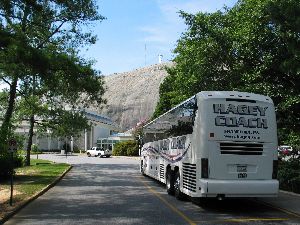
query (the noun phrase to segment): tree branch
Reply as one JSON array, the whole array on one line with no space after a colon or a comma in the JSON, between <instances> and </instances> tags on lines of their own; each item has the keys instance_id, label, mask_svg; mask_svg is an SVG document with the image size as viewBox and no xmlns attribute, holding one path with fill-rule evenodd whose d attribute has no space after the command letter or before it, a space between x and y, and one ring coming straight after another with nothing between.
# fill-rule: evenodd
<instances>
[{"instance_id":1,"label":"tree branch","mask_svg":"<svg viewBox=\"0 0 300 225\"><path fill-rule=\"evenodd\" d=\"M66 21L62 21L62 23L48 36L46 40L45 40L37 46L37 50L38 49L42 48L45 43L49 42L49 39L55 35L57 32L58 34L58 32L62 26L63 26Z\"/></svg>"},{"instance_id":2,"label":"tree branch","mask_svg":"<svg viewBox=\"0 0 300 225\"><path fill-rule=\"evenodd\" d=\"M8 81L3 77L2 76L2 80L10 86L11 86L11 83Z\"/></svg>"}]
</instances>

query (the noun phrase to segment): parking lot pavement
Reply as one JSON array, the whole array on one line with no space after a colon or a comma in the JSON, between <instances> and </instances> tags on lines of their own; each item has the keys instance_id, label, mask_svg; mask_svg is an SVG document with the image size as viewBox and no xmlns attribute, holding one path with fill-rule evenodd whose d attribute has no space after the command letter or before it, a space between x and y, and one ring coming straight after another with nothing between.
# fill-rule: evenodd
<instances>
[{"instance_id":1,"label":"parking lot pavement","mask_svg":"<svg viewBox=\"0 0 300 225\"><path fill-rule=\"evenodd\" d=\"M59 155L44 154L41 158L59 162L66 162L67 160L74 165L72 169L59 183L37 199L29 204L4 224L11 225L19 224L26 225L52 225L56 224L65 225L77 224L92 225L96 224L111 225L134 225L145 224L149 225L166 224L180 225L189 224L178 214L174 213L167 205L163 205L160 199L153 196L140 180L140 175L138 169L139 161L131 158L122 158L118 157L114 158L105 158L81 156L71 156L66 158Z\"/></svg>"},{"instance_id":2,"label":"parking lot pavement","mask_svg":"<svg viewBox=\"0 0 300 225\"><path fill-rule=\"evenodd\" d=\"M269 205L279 210L284 211L289 214L293 215L300 218L300 195L298 194L284 191L280 191L278 197L276 198L259 198L258 200L262 201L268 205Z\"/></svg>"},{"instance_id":3,"label":"parking lot pavement","mask_svg":"<svg viewBox=\"0 0 300 225\"><path fill-rule=\"evenodd\" d=\"M48 160L55 162L62 163L67 163L72 165L85 164L100 164L98 163L105 164L118 164L122 163L129 164L139 164L139 157L132 157L116 156L112 156L108 158L102 157L104 158L96 157L88 157L87 155L83 154L61 155L63 154L42 154L38 155L32 155L31 158L36 158Z\"/></svg>"},{"instance_id":4,"label":"parking lot pavement","mask_svg":"<svg viewBox=\"0 0 300 225\"><path fill-rule=\"evenodd\" d=\"M106 164L135 164L138 172L139 161L139 157L124 157L114 156L110 158L88 157L82 154L81 155L75 154L66 156L58 154L42 154L38 156L40 159L44 159L56 162L68 163L73 165L88 164L99 164L97 163ZM300 195L284 191L280 191L277 198L257 198L258 201L266 205L270 206L279 210L287 213L300 219ZM31 157L36 157L35 155Z\"/></svg>"}]
</instances>

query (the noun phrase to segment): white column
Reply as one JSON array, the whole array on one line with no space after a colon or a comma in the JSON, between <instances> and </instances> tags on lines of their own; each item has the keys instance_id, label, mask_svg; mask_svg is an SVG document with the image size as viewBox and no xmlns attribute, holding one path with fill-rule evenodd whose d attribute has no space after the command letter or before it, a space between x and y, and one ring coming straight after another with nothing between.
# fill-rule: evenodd
<instances>
[{"instance_id":1,"label":"white column","mask_svg":"<svg viewBox=\"0 0 300 225\"><path fill-rule=\"evenodd\" d=\"M72 135L70 143L71 147L70 145L71 149L71 152L73 152L73 144L74 146L73 142L74 144L73 140L73 136Z\"/></svg>"},{"instance_id":2,"label":"white column","mask_svg":"<svg viewBox=\"0 0 300 225\"><path fill-rule=\"evenodd\" d=\"M91 144L90 148L91 147L95 146L93 144L93 134L94 136L93 128L94 128L92 124L91 129L90 133L91 131L90 136L90 146Z\"/></svg>"},{"instance_id":3,"label":"white column","mask_svg":"<svg viewBox=\"0 0 300 225\"><path fill-rule=\"evenodd\" d=\"M85 128L84 133L85 133L85 137L84 141L85 145L84 144L85 148L85 151L87 151L87 140L88 142L87 138L88 139L87 135L87 131Z\"/></svg>"},{"instance_id":4,"label":"white column","mask_svg":"<svg viewBox=\"0 0 300 225\"><path fill-rule=\"evenodd\" d=\"M48 151L50 151L51 147L51 141L50 130L47 130L47 134L48 138L47 136L48 142Z\"/></svg>"}]
</instances>

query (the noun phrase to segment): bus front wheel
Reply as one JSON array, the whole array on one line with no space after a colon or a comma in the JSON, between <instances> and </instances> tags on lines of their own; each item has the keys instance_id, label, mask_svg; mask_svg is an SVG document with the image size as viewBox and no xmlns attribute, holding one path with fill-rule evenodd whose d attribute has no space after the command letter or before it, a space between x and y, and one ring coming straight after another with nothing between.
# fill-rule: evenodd
<instances>
[{"instance_id":1,"label":"bus front wheel","mask_svg":"<svg viewBox=\"0 0 300 225\"><path fill-rule=\"evenodd\" d=\"M170 195L174 195L174 177L173 173L171 169L168 169L166 175L166 189L168 194Z\"/></svg>"},{"instance_id":2,"label":"bus front wheel","mask_svg":"<svg viewBox=\"0 0 300 225\"><path fill-rule=\"evenodd\" d=\"M180 187L180 174L178 170L175 175L174 188L175 195L176 199L180 200L184 200L184 196L185 197L183 192L181 192Z\"/></svg>"}]
</instances>

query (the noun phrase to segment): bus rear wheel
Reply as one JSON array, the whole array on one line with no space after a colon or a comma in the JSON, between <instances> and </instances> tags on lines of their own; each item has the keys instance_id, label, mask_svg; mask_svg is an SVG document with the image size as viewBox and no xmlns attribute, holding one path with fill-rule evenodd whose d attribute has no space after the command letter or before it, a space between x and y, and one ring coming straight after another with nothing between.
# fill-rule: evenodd
<instances>
[{"instance_id":1,"label":"bus rear wheel","mask_svg":"<svg viewBox=\"0 0 300 225\"><path fill-rule=\"evenodd\" d=\"M180 200L184 200L185 195L183 194L185 193L181 192L180 187L180 174L178 170L175 174L174 185L174 191L176 199Z\"/></svg>"},{"instance_id":2,"label":"bus rear wheel","mask_svg":"<svg viewBox=\"0 0 300 225\"><path fill-rule=\"evenodd\" d=\"M174 177L173 173L171 169L168 169L166 175L166 189L168 194L170 195L174 195Z\"/></svg>"}]
</instances>

